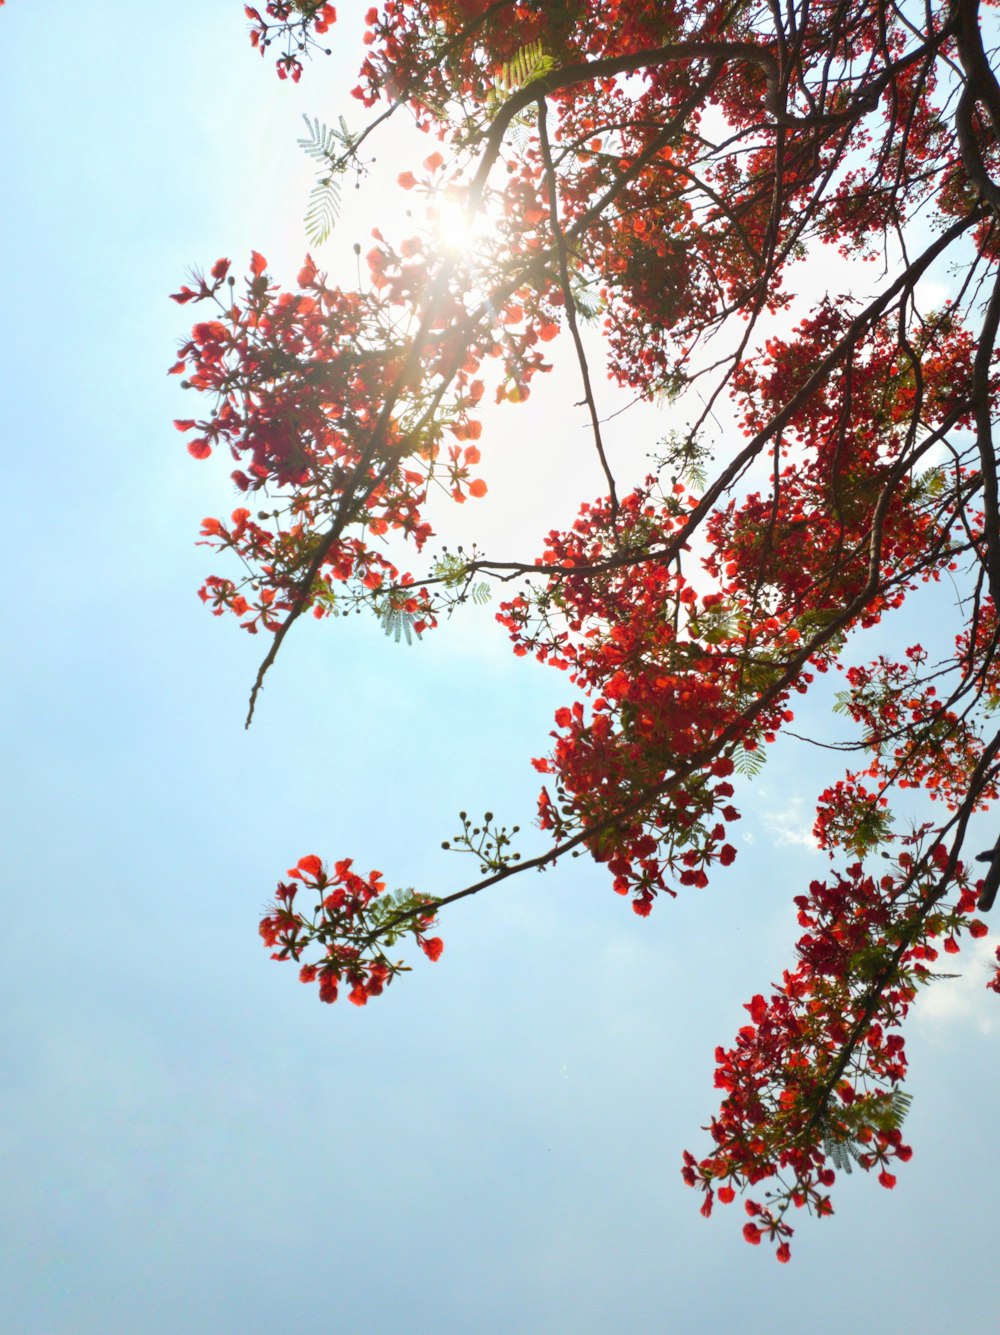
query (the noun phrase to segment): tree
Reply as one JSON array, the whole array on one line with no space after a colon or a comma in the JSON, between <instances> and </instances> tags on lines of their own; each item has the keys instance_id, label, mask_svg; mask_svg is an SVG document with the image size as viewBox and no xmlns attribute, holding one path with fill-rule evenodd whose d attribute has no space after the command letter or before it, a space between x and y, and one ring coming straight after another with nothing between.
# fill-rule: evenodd
<instances>
[{"instance_id":1,"label":"tree","mask_svg":"<svg viewBox=\"0 0 1000 1335\"><path fill-rule=\"evenodd\" d=\"M273 636L252 691L248 725L264 675L296 621L369 607L396 638L426 634L456 605L518 580L497 613L515 648L567 673L572 698L558 711L536 821L552 842L533 859L513 851L516 828L466 818L454 846L479 858L481 878L449 896L386 893L382 874L306 855L289 871L259 929L266 945L332 1003L342 988L361 1006L404 970L395 946L410 935L433 961L443 949L434 929L441 907L586 849L643 917L660 894L707 885L712 866L735 860L733 771L752 774L818 673L844 672L840 709L858 728L853 765L818 796L815 834L834 868L798 895L798 957L769 996L755 995L732 1048L715 1053L722 1100L704 1157L684 1154L683 1178L702 1192L702 1214L746 1191L746 1240L770 1239L788 1260L792 1205L826 1216L835 1175L857 1163L892 1188L894 1163L911 1157L901 1133L906 1059L900 1027L941 952L957 953L962 935L980 937L1000 879L1000 842L972 868L970 820L996 800L1000 769L998 624L1000 529L993 425L1000 299L1000 93L978 3L655 3L651 0L391 0L369 11L357 100L378 112L361 133L311 122L304 145L321 167L307 222L317 244L333 224L340 175L366 169L362 146L392 116L407 112L441 145L398 184L424 200L424 222L411 237L377 237L357 291L333 286L308 256L292 289L281 290L256 251L241 285L224 258L175 293L177 302L209 303L172 369L211 402L207 417L177 421L196 459L228 447L248 505L202 524L203 541L243 563L244 577L210 576L200 594L213 610ZM481 403L524 400L560 332L571 342L607 491L523 561L433 550L428 504L435 489L462 503L486 495L480 472ZM626 488L606 457L584 330L599 320L611 376L643 399L675 398L691 421L663 443L656 471ZM317 0L276 0L246 11L254 44L295 81L337 16ZM956 622L933 640L845 667L846 647L898 609L925 601L928 623ZM825 245L868 267L857 295L830 292L803 310L793 288L796 261ZM442 245L440 221L451 211L493 220L472 251ZM937 818L907 829L889 807L912 789L939 803ZM739 425L719 429L716 410L728 401ZM929 306L930 280L947 285L948 299Z\"/></svg>"}]
</instances>

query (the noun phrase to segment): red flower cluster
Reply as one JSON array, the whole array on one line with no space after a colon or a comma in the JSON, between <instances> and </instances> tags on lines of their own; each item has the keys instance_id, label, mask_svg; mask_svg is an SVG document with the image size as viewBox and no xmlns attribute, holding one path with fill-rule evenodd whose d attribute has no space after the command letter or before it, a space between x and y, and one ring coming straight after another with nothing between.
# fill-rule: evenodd
<instances>
[{"instance_id":1,"label":"red flower cluster","mask_svg":"<svg viewBox=\"0 0 1000 1335\"><path fill-rule=\"evenodd\" d=\"M411 934L429 959L436 961L443 951L442 939L425 935L436 920L431 901L411 894L386 897L381 872L373 871L365 878L352 871L352 859L335 862L332 875L316 855L307 855L288 871L289 882L279 883L274 904L260 922L259 932L273 959L299 961L301 982L318 981L320 1000L335 1003L342 985L349 986L348 999L355 1005L364 1006L370 997L378 996L406 965L389 960L377 942L387 937L392 940ZM318 899L310 918L297 911L293 905L300 887L314 892ZM317 943L324 952L317 961L301 963L305 953Z\"/></svg>"},{"instance_id":2,"label":"red flower cluster","mask_svg":"<svg viewBox=\"0 0 1000 1335\"><path fill-rule=\"evenodd\" d=\"M295 292L279 292L256 252L240 299L223 259L174 299L214 303L212 318L197 322L174 370L215 401L209 418L178 421L196 459L228 447L248 505L202 524L203 541L233 551L252 571L243 584L213 575L200 592L216 613L231 609L249 630L285 628L306 605L320 615L364 602L421 630L479 574L528 577L528 589L500 607L515 650L566 671L579 696L557 711L537 815L560 853L584 844L643 917L659 892L707 885L712 867L733 862L734 772L752 773L816 674L836 668L848 639L944 576L960 579L961 629L935 663L922 645L848 669L838 708L859 729L864 761L820 795L815 836L849 864L799 897L798 961L769 996L755 995L733 1048L717 1050L717 1083L724 1096L709 1157L685 1156L684 1179L704 1190L703 1211L769 1181L769 1195L747 1201L746 1241L772 1240L788 1260L791 1204L825 1216L837 1170L856 1162L891 1188L894 1165L910 1156L900 1132L906 1059L899 1028L934 957L985 931L959 857L971 817L998 796L1000 737L986 731L1000 694L998 506L991 406L998 398L996 301L982 314L998 263L1000 150L977 91L988 64L975 8L935 5L905 18L877 3L796 7L794 44L766 6L737 13L641 0L388 0L368 10L358 99L404 104L443 147L398 181L427 207L427 228L395 245L376 232L364 291L334 289L307 259ZM570 328L609 494L548 540L536 564L444 557L423 577L400 573L390 539L420 554L432 534L425 512L432 485L461 501L486 494L478 469L483 363L497 363L496 401L526 399L550 339ZM297 865L261 930L282 959L320 943L322 958L301 968L331 1001L343 981L359 1005L395 976L377 944L410 931L431 959L441 952L428 899L388 902L380 880L308 858ZM647 398L710 382L686 437L670 444L658 476L618 499L577 320L602 318L612 376ZM791 303L790 266L829 242L856 260L881 256L888 235L900 240L866 305L831 293L780 334L765 321ZM247 12L260 50L277 45L279 75L298 79L303 57L336 16L317 0L277 0ZM949 815L877 877L861 859L896 841L889 798L902 788L940 798ZM727 391L743 438L717 451L717 477L696 481L705 454L698 437ZM437 226L450 208L491 211L491 227L462 254L447 253ZM950 260L962 271L953 302L927 312L916 297ZM311 921L291 907L300 881L320 895ZM492 875L460 897L512 872L503 860L483 864Z\"/></svg>"},{"instance_id":3,"label":"red flower cluster","mask_svg":"<svg viewBox=\"0 0 1000 1335\"><path fill-rule=\"evenodd\" d=\"M426 589L420 589L375 545L395 531L421 549L432 531L422 514L430 484L441 474L455 500L485 495L486 483L469 475L480 456L478 447L450 448L441 460L444 431L463 439L478 438L481 426L471 415L484 390L469 368L456 370L452 394L430 417L420 395L391 389L403 377L403 353L385 338L386 307L402 300L401 285L423 288L427 276L384 245L369 256L377 291L366 295L330 287L309 258L298 276L300 292L281 292L267 277L265 259L254 251L242 304L234 297L229 260L218 260L208 276L174 294L176 302L213 301L219 318L197 322L172 371L186 376L185 385L215 398L210 418L177 420L178 430L196 433L187 446L194 458L207 458L217 446L227 447L240 466L231 476L238 489L250 493L294 489L285 510L261 511L255 523L246 507L235 511L229 524L213 517L202 522L203 539L218 550L232 549L252 572L241 586L213 575L200 594L218 612L233 610L247 630L279 628L278 615L304 603L319 617L340 609L335 584L349 584L348 603L390 598L394 609L411 616L416 633L436 624Z\"/></svg>"},{"instance_id":4,"label":"red flower cluster","mask_svg":"<svg viewBox=\"0 0 1000 1335\"><path fill-rule=\"evenodd\" d=\"M562 839L583 829L593 856L609 865L617 893L632 894L634 910L645 917L657 892L675 893L667 881L703 889L708 883L707 869L714 861L728 866L737 852L726 840L725 824L740 818L732 800L733 752L753 752L792 717L780 679L783 663L798 650L799 636L774 617L751 622L745 599L697 594L676 563L646 558L637 566L630 553L673 552L696 500L679 485L664 495L652 480L614 507L609 500L585 506L570 532L551 533L539 564L551 573L533 601L523 596L503 605L497 619L509 629L517 654L535 653L539 660L564 670L591 700L589 710L579 701L556 712L555 750L534 766L556 778L556 801L543 791L539 823ZM766 666L753 672L746 663L752 655Z\"/></svg>"},{"instance_id":5,"label":"red flower cluster","mask_svg":"<svg viewBox=\"0 0 1000 1335\"><path fill-rule=\"evenodd\" d=\"M320 0L270 0L263 6L266 19L258 9L248 5L244 6L245 15L251 22L250 39L253 46L260 50L262 57L276 42L281 48L282 38L284 42L283 52L276 58L276 67L279 78L299 82L303 69L301 55L307 53L311 47L319 46L313 34L324 35L336 20L336 11L333 5Z\"/></svg>"},{"instance_id":6,"label":"red flower cluster","mask_svg":"<svg viewBox=\"0 0 1000 1335\"><path fill-rule=\"evenodd\" d=\"M965 797L969 772L973 771L983 752L983 741L970 719L938 698L938 686L921 681L920 672L928 656L918 644L906 650L906 662L893 662L882 656L869 666L852 666L845 674L850 689L842 696L843 710L864 729L865 743L875 755L864 773L885 785L889 782L900 789L923 788L931 798L943 800L950 810L955 810ZM996 784L986 784L975 805L984 810L997 796ZM967 650L959 643L959 656L967 657Z\"/></svg>"},{"instance_id":7,"label":"red flower cluster","mask_svg":"<svg viewBox=\"0 0 1000 1335\"><path fill-rule=\"evenodd\" d=\"M884 1188L896 1185L889 1164L912 1157L898 1130L907 1101L896 1092L906 1073L905 1043L899 1031L920 985L928 980L939 940L950 954L957 952L960 932L983 936L986 925L970 917L977 899L960 863L953 866L940 843L923 852L916 834L892 871L876 881L858 862L830 881L813 881L807 894L796 898L799 924L806 930L796 946L799 962L768 1000L758 994L746 1006L751 1022L740 1030L734 1048L716 1050L716 1085L726 1093L718 1116L711 1121L714 1152L700 1161L685 1152L683 1179L704 1192L702 1212L709 1215L715 1195L726 1204L740 1191L777 1179L764 1204L747 1199L746 1210L754 1221L743 1228L746 1239L755 1244L764 1236L780 1244L779 1259L788 1260L792 1228L785 1215L792 1204L821 1216L832 1213L829 1191L838 1165L876 1171ZM951 906L943 901L949 890L956 896Z\"/></svg>"},{"instance_id":8,"label":"red flower cluster","mask_svg":"<svg viewBox=\"0 0 1000 1335\"><path fill-rule=\"evenodd\" d=\"M1000 994L1000 947L997 947L995 954L997 962L997 967L990 980L987 984L988 989Z\"/></svg>"}]
</instances>

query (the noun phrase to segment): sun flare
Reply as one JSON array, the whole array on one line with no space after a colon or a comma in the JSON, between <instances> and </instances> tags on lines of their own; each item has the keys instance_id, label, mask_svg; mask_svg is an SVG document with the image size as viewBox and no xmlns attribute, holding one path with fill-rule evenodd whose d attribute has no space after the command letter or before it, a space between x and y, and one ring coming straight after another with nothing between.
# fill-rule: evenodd
<instances>
[{"instance_id":1,"label":"sun flare","mask_svg":"<svg viewBox=\"0 0 1000 1335\"><path fill-rule=\"evenodd\" d=\"M465 205L454 199L443 199L435 204L435 230L438 242L443 250L455 256L471 256L477 248L484 225L481 216L468 217Z\"/></svg>"}]
</instances>

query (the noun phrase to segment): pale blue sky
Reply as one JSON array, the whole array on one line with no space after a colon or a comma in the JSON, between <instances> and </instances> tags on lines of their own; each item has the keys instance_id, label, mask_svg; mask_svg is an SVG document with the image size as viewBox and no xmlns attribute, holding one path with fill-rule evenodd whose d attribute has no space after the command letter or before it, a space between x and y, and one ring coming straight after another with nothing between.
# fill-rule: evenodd
<instances>
[{"instance_id":1,"label":"pale blue sky","mask_svg":"<svg viewBox=\"0 0 1000 1335\"><path fill-rule=\"evenodd\" d=\"M201 517L232 507L225 465L195 465L170 422L191 408L167 369L192 314L168 301L190 265L260 249L287 280L301 259L309 166L295 147L302 114L350 114L355 55L347 26L333 34L345 56L310 66L300 87L282 85L250 49L239 0L177 0L169 5L11 0L0 13L3 454L8 482L4 537L5 891L2 1028L6 1090L0 1108L0 1328L12 1335L217 1335L295 1331L606 1335L622 1332L995 1331L995 1149L997 1026L978 973L911 1027L914 1157L891 1194L860 1173L838 1188L833 1221L800 1220L790 1267L742 1243L738 1206L704 1221L678 1174L681 1149L700 1150L713 1107L712 1053L743 1021L742 1003L781 972L796 932L789 901L824 861L799 841L824 772L814 755L782 747L746 801L739 860L705 892L660 905L643 923L610 890L605 873L581 860L448 912L442 961L423 961L366 1010L324 1006L261 949L255 925L280 873L307 851L382 868L389 882L446 894L475 869L439 851L462 806L529 823L538 782L528 758L540 754L567 684L557 673L514 659L487 609L407 650L364 621L297 627L269 679L251 732L241 726L261 643L208 616L194 593L214 559L193 544ZM595 465L566 403L576 386L555 379L551 391L492 419L482 442L490 498L473 514L499 556L526 532L566 520L597 487ZM398 227L401 208L390 150L323 260L334 269L368 220ZM656 446L650 415L620 419L615 449ZM813 726L828 728L827 704L816 703Z\"/></svg>"}]
</instances>

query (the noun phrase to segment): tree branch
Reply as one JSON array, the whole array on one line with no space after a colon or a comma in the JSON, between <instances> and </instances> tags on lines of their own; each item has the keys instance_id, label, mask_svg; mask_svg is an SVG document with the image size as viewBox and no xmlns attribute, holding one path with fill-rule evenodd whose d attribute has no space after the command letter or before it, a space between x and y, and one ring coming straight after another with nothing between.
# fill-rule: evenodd
<instances>
[{"instance_id":1,"label":"tree branch","mask_svg":"<svg viewBox=\"0 0 1000 1335\"><path fill-rule=\"evenodd\" d=\"M602 437L600 420L593 392L586 355L579 330L575 301L569 275L566 245L559 216L556 172L553 163L547 128L547 103L543 97L537 100L540 145L549 187L549 214L558 260L561 283L568 323L574 343L596 448L609 489L612 519L617 517L618 503L615 482L606 454Z\"/></svg>"}]
</instances>

